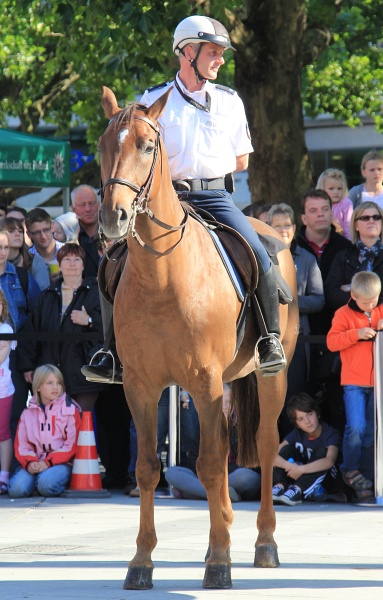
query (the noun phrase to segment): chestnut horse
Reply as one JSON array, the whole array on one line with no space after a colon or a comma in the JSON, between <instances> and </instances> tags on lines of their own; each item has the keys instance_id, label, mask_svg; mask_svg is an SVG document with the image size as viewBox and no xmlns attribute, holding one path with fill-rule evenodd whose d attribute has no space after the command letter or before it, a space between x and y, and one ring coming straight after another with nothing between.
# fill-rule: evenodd
<instances>
[{"instance_id":1,"label":"chestnut horse","mask_svg":"<svg viewBox=\"0 0 383 600\"><path fill-rule=\"evenodd\" d=\"M274 540L275 516L272 500L272 470L278 447L277 419L283 406L286 390L286 371L267 377L254 373L254 350L257 337L255 325L251 320L240 348L236 353L236 322L241 307L236 292L206 229L194 219L188 217L173 188L166 154L159 132L158 119L166 104L170 90L148 108L135 103L121 110L112 91L104 86L102 104L109 124L99 141L103 199L100 210L100 228L107 238L127 238L129 253L115 296L114 319L118 355L123 365L123 386L138 435L137 480L140 492L140 521L136 554L129 564L124 589L148 589L152 587L153 564L151 554L157 543L154 521L154 493L160 477L160 462L157 456L157 406L163 388L176 384L190 392L197 410L200 424L200 447L197 465L198 476L207 493L211 527L203 586L207 588L226 588L231 586L230 541L229 529L233 521L233 512L228 492L228 450L227 423L222 411L223 382L238 380L239 388L233 384L239 433L239 455L245 464L253 466L259 462L262 474L262 496L257 522L258 530L254 566L274 567L279 564L276 544ZM298 328L298 313L295 292L295 269L290 252L287 248L278 254L281 273L294 292L294 302L280 307L281 337L288 363L293 355ZM260 221L251 220L256 230L278 238L276 232Z\"/></svg>"}]
</instances>

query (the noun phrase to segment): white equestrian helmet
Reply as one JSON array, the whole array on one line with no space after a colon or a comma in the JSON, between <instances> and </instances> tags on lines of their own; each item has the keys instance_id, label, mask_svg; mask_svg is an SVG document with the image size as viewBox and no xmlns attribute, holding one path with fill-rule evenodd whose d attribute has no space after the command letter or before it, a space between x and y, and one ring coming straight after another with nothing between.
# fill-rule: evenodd
<instances>
[{"instance_id":1,"label":"white equestrian helmet","mask_svg":"<svg viewBox=\"0 0 383 600\"><path fill-rule=\"evenodd\" d=\"M188 44L192 43L211 42L221 46L225 48L229 48L235 50L231 44L229 35L225 27L218 21L209 17L195 15L195 16L188 17L181 21L176 28L174 34L173 51L178 55L183 48Z\"/></svg>"}]
</instances>

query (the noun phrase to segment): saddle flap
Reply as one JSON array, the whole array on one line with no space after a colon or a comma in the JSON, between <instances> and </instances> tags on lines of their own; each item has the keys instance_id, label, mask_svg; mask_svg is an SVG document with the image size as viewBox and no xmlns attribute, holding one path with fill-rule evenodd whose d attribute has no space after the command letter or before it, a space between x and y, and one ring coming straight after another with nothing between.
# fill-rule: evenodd
<instances>
[{"instance_id":1,"label":"saddle flap","mask_svg":"<svg viewBox=\"0 0 383 600\"><path fill-rule=\"evenodd\" d=\"M244 238L239 234L230 228L221 225L214 230L231 259L240 276L246 291L250 295L254 294L258 281L258 266L254 254Z\"/></svg>"},{"instance_id":2,"label":"saddle flap","mask_svg":"<svg viewBox=\"0 0 383 600\"><path fill-rule=\"evenodd\" d=\"M107 302L113 303L118 283L125 265L128 254L127 250L128 248L126 238L115 243L109 248L106 251L100 263L97 277L100 291Z\"/></svg>"}]
</instances>

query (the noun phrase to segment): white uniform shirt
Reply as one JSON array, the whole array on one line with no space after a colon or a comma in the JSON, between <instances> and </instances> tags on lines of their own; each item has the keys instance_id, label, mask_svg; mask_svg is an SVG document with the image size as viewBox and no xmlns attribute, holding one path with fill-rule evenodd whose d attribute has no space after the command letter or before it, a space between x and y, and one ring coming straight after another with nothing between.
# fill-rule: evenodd
<instances>
[{"instance_id":1,"label":"white uniform shirt","mask_svg":"<svg viewBox=\"0 0 383 600\"><path fill-rule=\"evenodd\" d=\"M221 177L236 170L236 157L247 154L253 151L243 103L236 92L228 88L224 88L206 81L201 90L192 93L185 89L177 74L177 82L183 92L205 107L207 91L211 99L210 111L206 112L193 106L173 87L166 106L159 120L161 132L168 157L172 179L212 179ZM174 85L174 81L151 90L146 90L141 100L142 104L149 106L167 91L168 87Z\"/></svg>"}]
</instances>

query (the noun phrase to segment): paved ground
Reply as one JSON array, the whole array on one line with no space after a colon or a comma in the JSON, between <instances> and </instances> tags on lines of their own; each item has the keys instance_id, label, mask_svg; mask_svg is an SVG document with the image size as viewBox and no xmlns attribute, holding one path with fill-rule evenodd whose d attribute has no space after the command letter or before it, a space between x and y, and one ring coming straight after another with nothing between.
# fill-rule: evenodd
<instances>
[{"instance_id":1,"label":"paved ground","mask_svg":"<svg viewBox=\"0 0 383 600\"><path fill-rule=\"evenodd\" d=\"M297 507L277 507L277 539L281 567L277 569L257 569L253 568L256 512L260 504L253 502L236 504L231 547L233 588L225 591L201 590L204 569L203 558L207 547L208 529L207 502L156 498L156 521L158 545L153 555L155 561L154 588L150 591L123 591L122 585L127 569L127 561L133 556L139 516L139 500L126 497L120 492L113 492L110 498L94 500L65 498L49 499L36 498L11 501L8 496L0 498L0 599L5 600L37 599L42 600L129 600L140 599L173 600L235 598L256 600L294 598L300 599L371 600L383 599L383 507L363 507L329 504L307 504Z\"/></svg>"}]
</instances>

